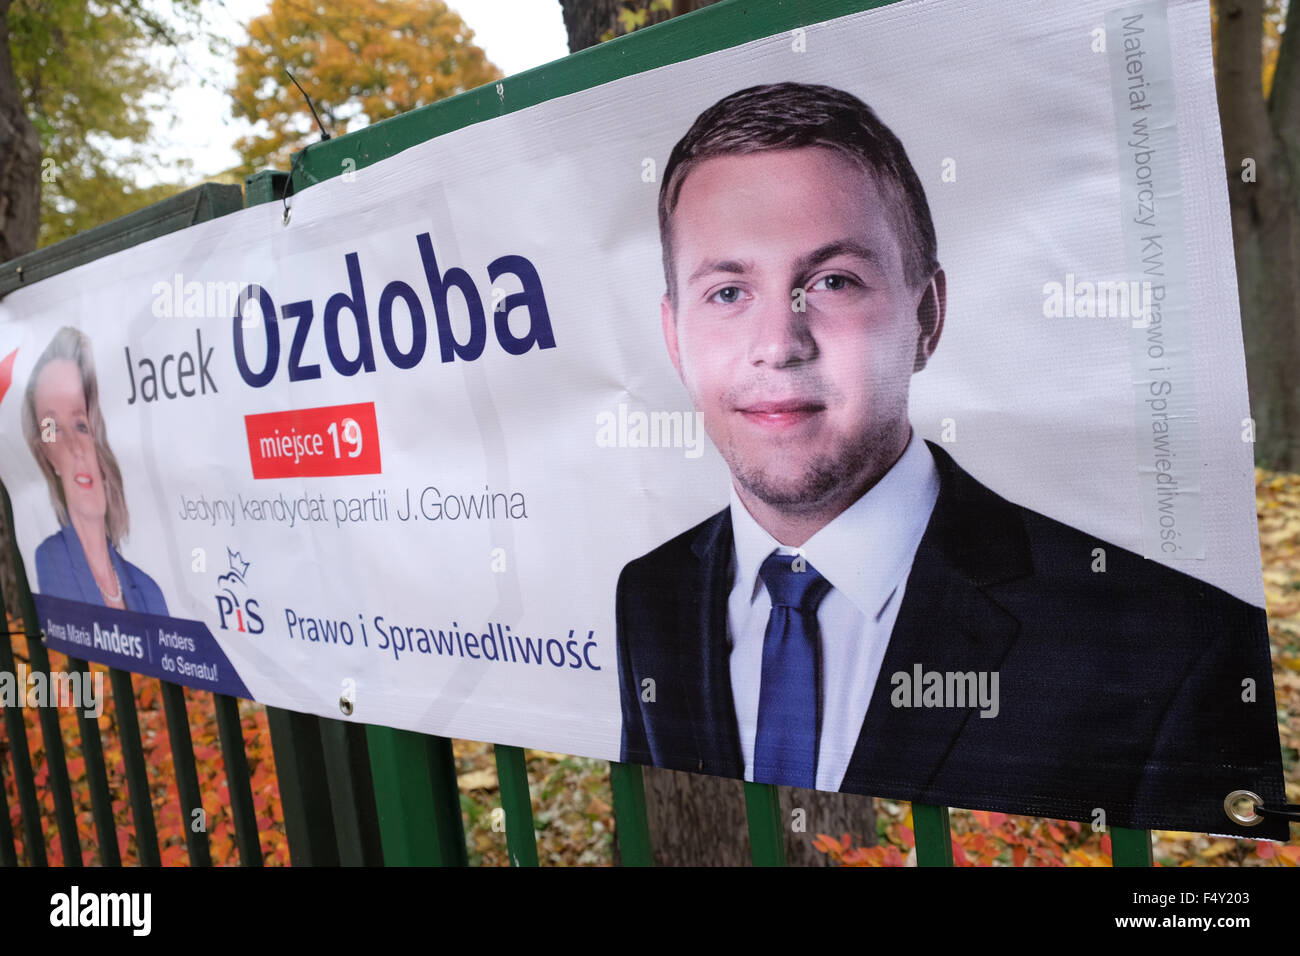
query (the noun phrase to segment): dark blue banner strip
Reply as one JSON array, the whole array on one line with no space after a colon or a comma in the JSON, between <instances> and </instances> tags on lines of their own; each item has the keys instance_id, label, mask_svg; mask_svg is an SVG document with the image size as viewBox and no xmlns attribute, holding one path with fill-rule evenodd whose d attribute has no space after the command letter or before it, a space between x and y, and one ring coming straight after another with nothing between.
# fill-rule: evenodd
<instances>
[{"instance_id":1,"label":"dark blue banner strip","mask_svg":"<svg viewBox=\"0 0 1300 956\"><path fill-rule=\"evenodd\" d=\"M120 610L37 594L33 594L46 647L69 655L196 689L251 699L250 693L205 624L201 622Z\"/></svg>"}]
</instances>

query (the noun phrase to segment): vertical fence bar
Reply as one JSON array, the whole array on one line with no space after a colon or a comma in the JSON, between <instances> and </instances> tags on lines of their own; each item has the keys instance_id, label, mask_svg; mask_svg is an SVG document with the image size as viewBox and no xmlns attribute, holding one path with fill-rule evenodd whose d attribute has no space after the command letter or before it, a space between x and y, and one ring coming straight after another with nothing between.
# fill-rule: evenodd
<instances>
[{"instance_id":1,"label":"vertical fence bar","mask_svg":"<svg viewBox=\"0 0 1300 956\"><path fill-rule=\"evenodd\" d=\"M101 866L121 866L121 861L111 799L97 717L86 715L84 708L76 707L82 743L82 752L91 799L92 813L99 844L99 858ZM80 681L83 688L94 686L93 673L87 662L76 658L68 657L69 672L80 674ZM83 691L83 702L87 694Z\"/></svg>"},{"instance_id":2,"label":"vertical fence bar","mask_svg":"<svg viewBox=\"0 0 1300 956\"><path fill-rule=\"evenodd\" d=\"M642 770L639 765L627 764L615 761L610 763L610 775L613 798L620 861L623 866L653 866L653 855L650 836Z\"/></svg>"},{"instance_id":3,"label":"vertical fence bar","mask_svg":"<svg viewBox=\"0 0 1300 956\"><path fill-rule=\"evenodd\" d=\"M494 745L502 808L504 810L509 858L512 866L536 867L539 863L537 852L535 832L525 755L521 748L507 745Z\"/></svg>"},{"instance_id":4,"label":"vertical fence bar","mask_svg":"<svg viewBox=\"0 0 1300 956\"><path fill-rule=\"evenodd\" d=\"M747 782L744 785L752 861L755 866L785 866L787 862L784 831L782 823L779 795L775 785Z\"/></svg>"},{"instance_id":5,"label":"vertical fence bar","mask_svg":"<svg viewBox=\"0 0 1300 956\"><path fill-rule=\"evenodd\" d=\"M47 769L47 786L53 796L64 866L82 867L81 849L58 711L54 701L47 700L46 705L38 708L38 717L42 731ZM47 688L51 687L51 669L48 654L40 638L34 607L29 615L25 606L24 614L29 662L32 672L44 674Z\"/></svg>"},{"instance_id":6,"label":"vertical fence bar","mask_svg":"<svg viewBox=\"0 0 1300 956\"><path fill-rule=\"evenodd\" d=\"M173 758L173 768L181 814L181 824L185 832L186 843L191 866L211 866L210 848L206 828L206 810L200 816L204 823L201 828L195 826L194 810L204 810L199 785L183 687L166 681L159 681Z\"/></svg>"},{"instance_id":7,"label":"vertical fence bar","mask_svg":"<svg viewBox=\"0 0 1300 956\"><path fill-rule=\"evenodd\" d=\"M434 824L441 856L449 866L468 866L468 857L452 741L450 738L432 735L423 735L424 751L429 770L434 813Z\"/></svg>"},{"instance_id":8,"label":"vertical fence bar","mask_svg":"<svg viewBox=\"0 0 1300 956\"><path fill-rule=\"evenodd\" d=\"M466 866L468 860L451 741L442 737L367 725L366 730L384 859L388 866L432 865L439 866Z\"/></svg>"},{"instance_id":9,"label":"vertical fence bar","mask_svg":"<svg viewBox=\"0 0 1300 956\"><path fill-rule=\"evenodd\" d=\"M39 803L36 796L34 776L22 710L16 707L5 707L4 718L13 759L15 784L20 806L25 857L31 866L46 866L47 862ZM6 631L0 643L0 672L17 675L11 640L12 635L8 632L6 615ZM0 612L4 611L3 596L0 594Z\"/></svg>"},{"instance_id":10,"label":"vertical fence bar","mask_svg":"<svg viewBox=\"0 0 1300 956\"><path fill-rule=\"evenodd\" d=\"M339 866L339 853L332 820L331 800L317 718L268 706L266 710L278 780L291 862L295 866Z\"/></svg>"},{"instance_id":11,"label":"vertical fence bar","mask_svg":"<svg viewBox=\"0 0 1300 956\"><path fill-rule=\"evenodd\" d=\"M262 866L263 862L244 740L237 699L226 694L212 694L217 717L219 737L225 766L228 792L241 866Z\"/></svg>"},{"instance_id":12,"label":"vertical fence bar","mask_svg":"<svg viewBox=\"0 0 1300 956\"><path fill-rule=\"evenodd\" d=\"M46 784L53 796L61 846L65 866L82 866L80 843L57 707L47 696L46 705L38 708L38 717L42 732L46 764L48 771ZM42 642L39 621L15 540L10 556L17 580L18 593L16 597L26 639L29 666L32 672L44 674L47 689L52 687L48 654ZM14 529L12 504L6 488L0 487L0 493L8 527Z\"/></svg>"},{"instance_id":13,"label":"vertical fence bar","mask_svg":"<svg viewBox=\"0 0 1300 956\"><path fill-rule=\"evenodd\" d=\"M10 819L10 814L7 794L5 784L5 774L6 756L8 751L7 746L0 745L0 867L16 867L18 863L14 841L15 837ZM9 636L5 634L5 641Z\"/></svg>"},{"instance_id":14,"label":"vertical fence bar","mask_svg":"<svg viewBox=\"0 0 1300 956\"><path fill-rule=\"evenodd\" d=\"M1112 865L1116 867L1151 867L1153 863L1150 835L1149 831L1115 827L1111 827L1110 831L1112 850Z\"/></svg>"},{"instance_id":15,"label":"vertical fence bar","mask_svg":"<svg viewBox=\"0 0 1300 956\"><path fill-rule=\"evenodd\" d=\"M109 676L114 700L115 714L134 826L139 862L141 866L160 866L161 862L152 803L152 797L137 715L133 683L130 673L110 667Z\"/></svg>"},{"instance_id":16,"label":"vertical fence bar","mask_svg":"<svg viewBox=\"0 0 1300 956\"><path fill-rule=\"evenodd\" d=\"M913 825L916 843L918 867L952 867L954 863L948 807L912 803Z\"/></svg>"},{"instance_id":17,"label":"vertical fence bar","mask_svg":"<svg viewBox=\"0 0 1300 956\"><path fill-rule=\"evenodd\" d=\"M372 776L365 736L365 726L332 719L321 719L319 723L341 865L347 866L383 866L382 841L380 837Z\"/></svg>"}]
</instances>

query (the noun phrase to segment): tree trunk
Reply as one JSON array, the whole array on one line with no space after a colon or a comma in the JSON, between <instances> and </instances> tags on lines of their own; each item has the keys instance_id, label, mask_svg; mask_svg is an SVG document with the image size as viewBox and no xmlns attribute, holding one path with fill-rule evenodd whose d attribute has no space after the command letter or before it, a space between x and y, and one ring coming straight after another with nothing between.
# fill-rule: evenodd
<instances>
[{"instance_id":1,"label":"tree trunk","mask_svg":"<svg viewBox=\"0 0 1300 956\"><path fill-rule=\"evenodd\" d=\"M1256 429L1255 459L1260 466L1289 471L1300 471L1300 1L1292 0L1279 54L1270 101L1266 106L1261 89L1263 0L1218 0L1218 98L1223 134L1251 407ZM1254 162L1254 182L1242 169L1246 160Z\"/></svg>"},{"instance_id":2,"label":"tree trunk","mask_svg":"<svg viewBox=\"0 0 1300 956\"><path fill-rule=\"evenodd\" d=\"M631 10L648 9L651 0L560 0L571 54L598 44L602 35L609 30L618 30L618 12L625 8ZM672 16L679 16L710 5L719 0L674 0ZM660 22L671 17L662 13L655 13L651 22Z\"/></svg>"},{"instance_id":3,"label":"tree trunk","mask_svg":"<svg viewBox=\"0 0 1300 956\"><path fill-rule=\"evenodd\" d=\"M746 866L751 861L743 781L720 777L648 768L643 768L651 841L657 866ZM788 863L793 866L831 866L829 858L811 845L818 833L826 833L838 839L845 832L853 833L855 846L875 845L875 813L871 798L860 796L778 786Z\"/></svg>"},{"instance_id":4,"label":"tree trunk","mask_svg":"<svg viewBox=\"0 0 1300 956\"><path fill-rule=\"evenodd\" d=\"M35 129L27 115L14 71L10 53L7 20L11 0L0 0L0 261L6 261L31 251L36 247L39 222L39 197L40 141Z\"/></svg>"},{"instance_id":5,"label":"tree trunk","mask_svg":"<svg viewBox=\"0 0 1300 956\"><path fill-rule=\"evenodd\" d=\"M39 221L39 189L40 143L35 128L27 116L14 72L10 51L7 18L11 0L0 0L0 263L36 249ZM0 507L0 592L11 615L18 613L16 574L11 557L12 544L4 510Z\"/></svg>"},{"instance_id":6,"label":"tree trunk","mask_svg":"<svg viewBox=\"0 0 1300 956\"><path fill-rule=\"evenodd\" d=\"M657 865L747 865L751 859L742 781L710 776L647 768L643 768L651 838ZM870 798L781 787L780 794L788 860L793 865L826 865L829 858L812 847L812 841L820 831L839 837L846 831L855 834L857 845L875 845L875 810ZM605 32L618 29L618 10L648 8L650 0L560 0L571 53L596 45ZM708 6L718 0L675 0L673 16L680 15Z\"/></svg>"}]
</instances>

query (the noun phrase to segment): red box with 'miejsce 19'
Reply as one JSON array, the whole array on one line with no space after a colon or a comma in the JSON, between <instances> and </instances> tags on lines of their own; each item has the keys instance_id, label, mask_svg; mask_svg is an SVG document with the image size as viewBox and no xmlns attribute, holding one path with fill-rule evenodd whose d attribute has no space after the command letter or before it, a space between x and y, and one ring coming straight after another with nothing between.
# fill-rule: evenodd
<instances>
[{"instance_id":1,"label":"red box with 'miejsce 19'","mask_svg":"<svg viewBox=\"0 0 1300 956\"><path fill-rule=\"evenodd\" d=\"M245 415L250 461L253 479L380 474L382 469L374 403L353 404Z\"/></svg>"}]
</instances>

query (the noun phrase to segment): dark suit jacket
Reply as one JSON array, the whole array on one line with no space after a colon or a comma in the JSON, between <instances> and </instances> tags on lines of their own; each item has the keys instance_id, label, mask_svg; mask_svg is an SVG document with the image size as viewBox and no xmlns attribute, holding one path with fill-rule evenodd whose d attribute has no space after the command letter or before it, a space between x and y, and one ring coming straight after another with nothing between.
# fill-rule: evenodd
<instances>
[{"instance_id":1,"label":"dark suit jacket","mask_svg":"<svg viewBox=\"0 0 1300 956\"><path fill-rule=\"evenodd\" d=\"M35 560L38 585L37 593L103 606L105 602L95 581L76 532L71 525L63 525L58 532L45 539L37 548ZM161 590L150 576L123 558L110 543L109 550L122 590L127 610L166 616L168 612Z\"/></svg>"},{"instance_id":2,"label":"dark suit jacket","mask_svg":"<svg viewBox=\"0 0 1300 956\"><path fill-rule=\"evenodd\" d=\"M1288 839L1286 822L1269 821L1247 829L1230 821L1222 805L1231 790L1251 790L1268 805L1285 802L1265 612L1208 584L1007 501L968 476L940 447L929 443L941 478L939 497L917 552L869 708L841 790L933 804L1093 822L1095 807L1104 810L1106 826L1210 832ZM730 680L726 621L733 546L729 509L723 511L623 568L617 587L617 637L623 723L622 760L740 778L743 766ZM926 671L999 672L1000 710L996 718L980 718L978 708L896 708L890 703L891 675L920 663ZM1094 547L1105 549L1105 573L1092 571ZM654 679L655 701L641 700L644 678ZM1255 702L1242 701L1244 679L1255 681Z\"/></svg>"}]
</instances>

